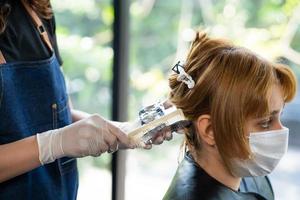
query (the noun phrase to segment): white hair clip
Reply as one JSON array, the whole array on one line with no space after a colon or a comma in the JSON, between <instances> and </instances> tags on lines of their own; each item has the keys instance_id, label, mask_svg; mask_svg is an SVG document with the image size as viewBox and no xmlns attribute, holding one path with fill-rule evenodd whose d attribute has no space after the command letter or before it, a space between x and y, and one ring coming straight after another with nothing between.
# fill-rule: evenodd
<instances>
[{"instance_id":1,"label":"white hair clip","mask_svg":"<svg viewBox=\"0 0 300 200\"><path fill-rule=\"evenodd\" d=\"M178 61L176 65L172 68L172 72L173 71L178 74L177 81L183 82L187 85L189 89L192 89L194 87L195 83L191 76L185 72L184 68L184 64L179 61Z\"/></svg>"}]
</instances>

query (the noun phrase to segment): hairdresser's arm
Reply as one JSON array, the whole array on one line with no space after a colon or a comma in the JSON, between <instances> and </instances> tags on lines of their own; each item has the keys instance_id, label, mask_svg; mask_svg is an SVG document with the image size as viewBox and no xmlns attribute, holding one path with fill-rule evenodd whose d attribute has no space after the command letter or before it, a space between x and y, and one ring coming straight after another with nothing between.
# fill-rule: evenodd
<instances>
[{"instance_id":1,"label":"hairdresser's arm","mask_svg":"<svg viewBox=\"0 0 300 200\"><path fill-rule=\"evenodd\" d=\"M41 164L39 160L39 152L37 140L35 135L11 143L0 145L0 183L10 179L27 172L31 170L40 166ZM80 118L76 118L77 115L73 116L78 120Z\"/></svg>"},{"instance_id":2,"label":"hairdresser's arm","mask_svg":"<svg viewBox=\"0 0 300 200\"><path fill-rule=\"evenodd\" d=\"M36 136L32 136L27 138L14 142L2 145L0 145L0 183L24 173L29 171L41 165L39 159L38 146Z\"/></svg>"},{"instance_id":3,"label":"hairdresser's arm","mask_svg":"<svg viewBox=\"0 0 300 200\"><path fill-rule=\"evenodd\" d=\"M0 183L27 172L41 165L47 164L63 157L73 157L75 158L89 156L99 156L107 151L113 151L117 149L117 144L120 144L120 147L125 148L134 148L134 144L131 144L126 134L107 120L98 115L90 115L89 117L82 119L62 128L51 130L11 143L0 145Z\"/></svg>"},{"instance_id":4,"label":"hairdresser's arm","mask_svg":"<svg viewBox=\"0 0 300 200\"><path fill-rule=\"evenodd\" d=\"M83 111L77 110L72 108L71 111L72 119L73 123L85 118L89 117L90 115L90 114Z\"/></svg>"}]
</instances>

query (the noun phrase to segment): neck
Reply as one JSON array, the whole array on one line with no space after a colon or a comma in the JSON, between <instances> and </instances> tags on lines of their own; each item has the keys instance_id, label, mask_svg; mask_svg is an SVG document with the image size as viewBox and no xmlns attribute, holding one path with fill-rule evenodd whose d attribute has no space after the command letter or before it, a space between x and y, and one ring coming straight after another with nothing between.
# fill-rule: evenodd
<instances>
[{"instance_id":1,"label":"neck","mask_svg":"<svg viewBox=\"0 0 300 200\"><path fill-rule=\"evenodd\" d=\"M204 152L204 147L201 152L197 154L193 153L192 152L193 157L199 166L207 173L212 177L224 185L236 191L239 189L241 179L242 178L233 176L227 169L224 164L221 160L219 153L212 151L211 152L207 151Z\"/></svg>"}]
</instances>

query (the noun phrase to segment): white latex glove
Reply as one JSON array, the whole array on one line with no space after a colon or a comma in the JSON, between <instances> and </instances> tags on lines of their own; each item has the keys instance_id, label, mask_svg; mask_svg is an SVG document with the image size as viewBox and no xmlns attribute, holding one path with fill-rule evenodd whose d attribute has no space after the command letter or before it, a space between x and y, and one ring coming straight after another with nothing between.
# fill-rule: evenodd
<instances>
[{"instance_id":1,"label":"white latex glove","mask_svg":"<svg viewBox=\"0 0 300 200\"><path fill-rule=\"evenodd\" d=\"M37 134L37 138L39 150L39 157L41 164L46 164L52 162L57 159L65 156L72 157L99 156L103 153L107 151L114 151L120 148L134 148L134 145L131 144L126 134L116 127L109 122L98 115L92 115L84 119L78 121L68 126L59 129L53 130L48 131L43 133Z\"/></svg>"},{"instance_id":2,"label":"white latex glove","mask_svg":"<svg viewBox=\"0 0 300 200\"><path fill-rule=\"evenodd\" d=\"M151 149L153 144L157 145L161 144L166 140L168 141L172 139L173 136L171 132L165 131L167 132L159 132L155 138L153 138L152 143L152 144L146 144L142 142L138 141L131 141L134 145L135 148L138 148ZM131 131L135 129L140 126L140 121L138 118L131 122L124 122L110 121L112 124L120 129L125 133L127 134Z\"/></svg>"}]
</instances>

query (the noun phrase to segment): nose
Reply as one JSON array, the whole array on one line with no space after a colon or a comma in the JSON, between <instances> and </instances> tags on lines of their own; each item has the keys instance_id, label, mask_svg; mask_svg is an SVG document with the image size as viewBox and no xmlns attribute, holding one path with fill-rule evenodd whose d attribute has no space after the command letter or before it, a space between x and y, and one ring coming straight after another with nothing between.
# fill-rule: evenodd
<instances>
[{"instance_id":1,"label":"nose","mask_svg":"<svg viewBox=\"0 0 300 200\"><path fill-rule=\"evenodd\" d=\"M284 128L284 127L279 119L274 125L274 130L279 130Z\"/></svg>"}]
</instances>

